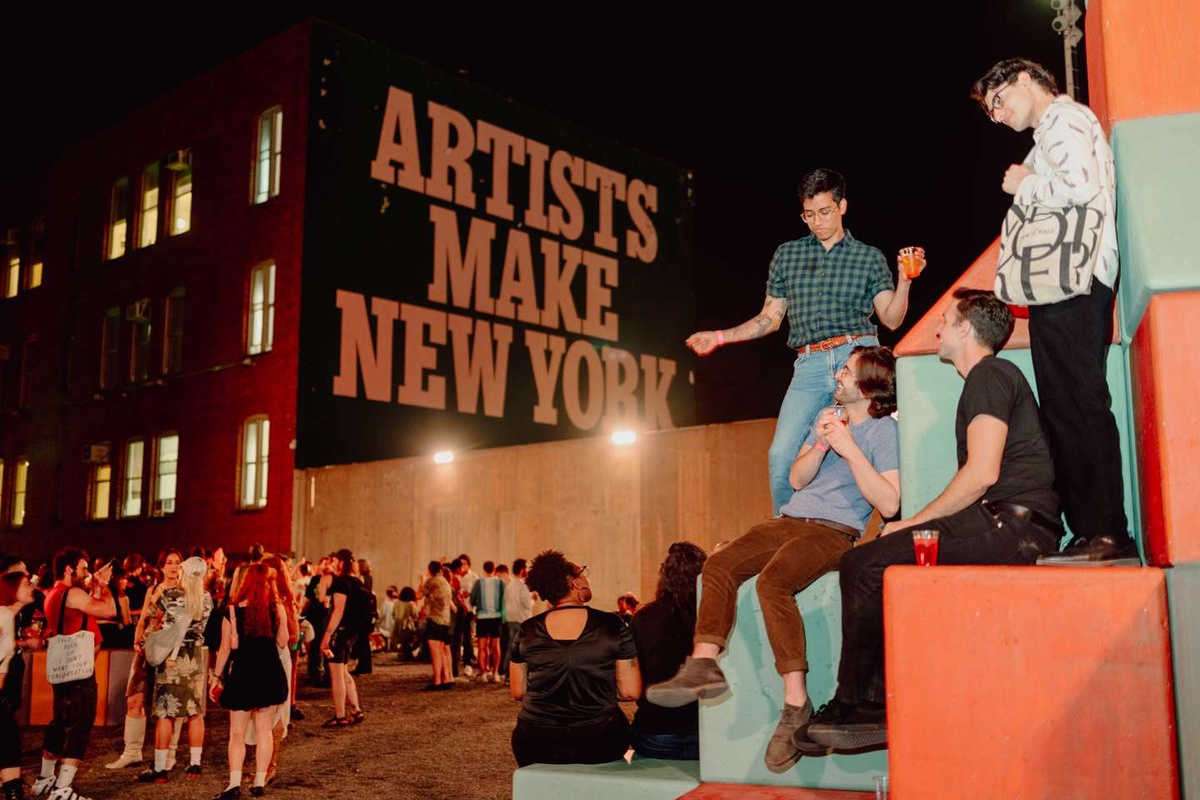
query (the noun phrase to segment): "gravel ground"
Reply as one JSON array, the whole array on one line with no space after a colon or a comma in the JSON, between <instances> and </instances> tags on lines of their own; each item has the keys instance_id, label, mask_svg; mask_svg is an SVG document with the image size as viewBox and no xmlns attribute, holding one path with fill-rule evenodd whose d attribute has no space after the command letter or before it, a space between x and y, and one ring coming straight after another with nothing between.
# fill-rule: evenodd
<instances>
[{"instance_id":1,"label":"gravel ground","mask_svg":"<svg viewBox=\"0 0 1200 800\"><path fill-rule=\"evenodd\" d=\"M306 686L302 663L298 702L307 719L295 723L281 750L278 780L265 792L268 798L365 798L379 796L394 800L511 800L512 773L516 766L510 750L510 736L518 708L503 684L458 682L449 692L420 692L428 682L431 668L426 664L398 663L394 655L376 653L373 673L357 678L366 722L342 729L321 729L320 724L333 714L329 690ZM135 779L142 766L110 771L103 767L123 749L121 726L94 729L87 757L74 783L77 790L90 798L168 798L172 800L208 800L227 786L228 713L212 706L208 714L202 777L188 780L181 774L187 763L186 737L180 747L179 762L168 785L139 784ZM25 754L23 776L30 787L39 769L43 727L37 726L23 732ZM254 749L248 747L242 798L247 799L253 775ZM143 752L152 760L151 745Z\"/></svg>"}]
</instances>

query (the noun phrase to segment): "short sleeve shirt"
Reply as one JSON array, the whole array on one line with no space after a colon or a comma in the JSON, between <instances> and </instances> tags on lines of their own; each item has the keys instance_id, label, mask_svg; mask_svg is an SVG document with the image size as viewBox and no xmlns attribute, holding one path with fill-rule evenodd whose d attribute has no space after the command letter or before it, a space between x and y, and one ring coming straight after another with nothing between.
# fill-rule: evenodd
<instances>
[{"instance_id":1,"label":"short sleeve shirt","mask_svg":"<svg viewBox=\"0 0 1200 800\"><path fill-rule=\"evenodd\" d=\"M811 234L803 238L783 243L776 250L771 262L766 289L767 296L787 299L789 328L788 346L794 349L840 335L878 333L870 318L874 311L874 298L881 292L894 289L894 282L885 258L879 249L858 241L846 230L844 238L828 250Z\"/></svg>"},{"instance_id":2,"label":"short sleeve shirt","mask_svg":"<svg viewBox=\"0 0 1200 800\"><path fill-rule=\"evenodd\" d=\"M452 601L450 584L440 575L428 577L422 588L423 607L426 618L434 623L444 626L449 626L451 621L451 605Z\"/></svg>"},{"instance_id":3,"label":"short sleeve shirt","mask_svg":"<svg viewBox=\"0 0 1200 800\"><path fill-rule=\"evenodd\" d=\"M984 500L1015 503L1034 509L1052 518L1057 518L1060 513L1058 497L1054 489L1054 471L1048 443L1043 430L1037 404L1032 391L1022 372L1012 362L989 355L975 365L967 375L957 409L956 424L957 456L960 469L967 461L967 428L977 415L988 415L1008 424L1008 430L997 481L985 492Z\"/></svg>"},{"instance_id":4,"label":"short sleeve shirt","mask_svg":"<svg viewBox=\"0 0 1200 800\"><path fill-rule=\"evenodd\" d=\"M535 722L563 725L585 724L605 720L618 705L616 678L616 661L636 658L636 649L630 628L614 613L587 608L588 618L578 638L571 640L558 640L551 638L545 624L548 616L558 612L552 609L523 622L511 648L511 662L527 666L527 691L519 717Z\"/></svg>"}]
</instances>

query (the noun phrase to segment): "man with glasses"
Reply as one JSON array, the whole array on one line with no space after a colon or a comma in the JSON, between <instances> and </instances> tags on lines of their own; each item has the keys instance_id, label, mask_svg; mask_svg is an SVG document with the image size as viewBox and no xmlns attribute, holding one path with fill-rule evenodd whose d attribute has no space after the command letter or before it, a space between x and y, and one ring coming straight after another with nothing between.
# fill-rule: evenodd
<instances>
[{"instance_id":1,"label":"man with glasses","mask_svg":"<svg viewBox=\"0 0 1200 800\"><path fill-rule=\"evenodd\" d=\"M899 511L899 452L897 426L891 414L895 409L895 358L887 348L857 346L837 376L835 396L846 416L836 417L832 408L824 409L791 467L792 495L779 517L764 521L712 554L705 562L692 654L672 679L650 686L646 696L650 703L673 708L723 693L728 685L716 657L726 645L734 622L738 586L758 574L756 588L768 637L784 687L784 703L779 724L768 743L763 762L772 772L783 773L796 764L802 752L793 744L793 735L808 723L814 710L805 685L808 666L804 625L793 596L822 575L837 568L840 558L861 538L874 508L887 518Z\"/></svg>"},{"instance_id":2,"label":"man with glasses","mask_svg":"<svg viewBox=\"0 0 1200 800\"><path fill-rule=\"evenodd\" d=\"M1137 557L1137 549L1129 533L1123 503L1124 491L1119 437L1106 380L1106 351L1112 335L1114 289L1119 267L1115 214L1115 176L1112 152L1091 109L1058 92L1055 77L1041 65L1019 57L998 62L972 86L971 96L992 120L1019 133L1033 128L1034 146L1023 163L1008 166L1001 187L1019 203L1061 208L1085 203L1100 193L1105 201L1100 253L1089 292L1054 304L1029 306L1030 351L1039 400L1054 458L1057 488L1073 538L1062 553L1043 558L1040 563L1073 563L1106 562Z\"/></svg>"},{"instance_id":3,"label":"man with glasses","mask_svg":"<svg viewBox=\"0 0 1200 800\"><path fill-rule=\"evenodd\" d=\"M773 515L793 496L788 476L793 462L820 409L831 404L837 375L855 345L878 345L877 330L871 319L873 313L890 331L899 327L908 309L910 280L901 268L894 283L883 252L856 239L842 226L847 207L845 178L834 170L821 168L804 175L799 187L803 219L811 232L803 238L783 243L776 250L770 265L764 306L757 316L731 329L694 332L685 342L697 355L706 356L725 344L758 339L778 330L786 313L789 326L788 347L796 352L792 381L781 404L768 460Z\"/></svg>"}]
</instances>

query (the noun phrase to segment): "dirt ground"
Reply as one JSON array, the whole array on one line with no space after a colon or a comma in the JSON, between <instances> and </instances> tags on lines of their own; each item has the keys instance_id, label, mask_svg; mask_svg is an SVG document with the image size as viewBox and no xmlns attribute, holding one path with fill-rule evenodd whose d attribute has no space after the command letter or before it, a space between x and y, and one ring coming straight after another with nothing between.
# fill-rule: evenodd
<instances>
[{"instance_id":1,"label":"dirt ground","mask_svg":"<svg viewBox=\"0 0 1200 800\"><path fill-rule=\"evenodd\" d=\"M320 724L333 714L329 690L307 686L302 665L298 701L307 718L295 723L281 750L278 780L265 792L268 798L365 798L380 796L395 800L511 800L512 773L516 766L510 750L510 736L518 709L504 684L459 682L448 692L420 692L428 682L430 669L427 664L398 663L394 655L376 653L372 673L357 678L366 722L341 729L321 729ZM209 707L202 777L188 780L182 774L188 762L186 739L182 742L169 785L140 784L134 779L144 766L111 771L103 767L121 752L123 730L118 726L95 729L86 758L75 781L75 789L88 798L161 798L173 800L208 800L227 786L227 755L228 715L218 707ZM43 727L31 727L22 734L25 751L23 775L29 788L39 769ZM248 798L254 770L252 748L248 748L241 798ZM152 745L143 750L147 759L153 759Z\"/></svg>"}]
</instances>

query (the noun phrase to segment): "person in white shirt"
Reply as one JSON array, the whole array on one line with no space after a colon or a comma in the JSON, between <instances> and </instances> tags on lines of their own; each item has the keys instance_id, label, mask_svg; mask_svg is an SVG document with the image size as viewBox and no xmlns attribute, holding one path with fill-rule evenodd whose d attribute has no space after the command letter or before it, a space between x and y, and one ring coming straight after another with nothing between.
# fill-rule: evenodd
<instances>
[{"instance_id":1,"label":"person in white shirt","mask_svg":"<svg viewBox=\"0 0 1200 800\"><path fill-rule=\"evenodd\" d=\"M525 582L528 572L527 559L518 558L513 561L511 573L512 577L505 586L504 599L504 634L501 646L501 659L499 667L499 675L507 680L509 663L509 649L519 630L521 623L530 618L533 610L533 596Z\"/></svg>"}]
</instances>

